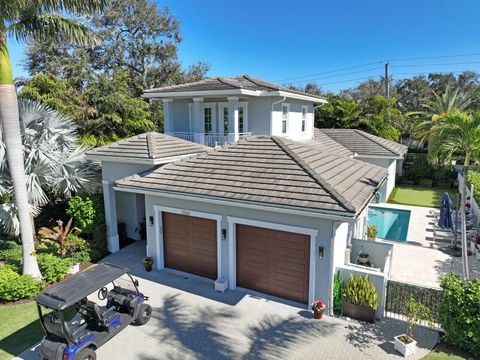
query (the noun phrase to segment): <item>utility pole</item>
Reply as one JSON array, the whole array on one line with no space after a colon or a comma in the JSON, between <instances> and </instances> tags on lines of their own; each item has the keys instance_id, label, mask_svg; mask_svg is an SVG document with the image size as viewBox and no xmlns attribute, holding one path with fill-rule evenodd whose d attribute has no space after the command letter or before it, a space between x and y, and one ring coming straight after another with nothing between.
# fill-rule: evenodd
<instances>
[{"instance_id":1,"label":"utility pole","mask_svg":"<svg viewBox=\"0 0 480 360\"><path fill-rule=\"evenodd\" d=\"M389 62L386 62L385 65L385 96L388 100L390 96L389 76Z\"/></svg>"}]
</instances>

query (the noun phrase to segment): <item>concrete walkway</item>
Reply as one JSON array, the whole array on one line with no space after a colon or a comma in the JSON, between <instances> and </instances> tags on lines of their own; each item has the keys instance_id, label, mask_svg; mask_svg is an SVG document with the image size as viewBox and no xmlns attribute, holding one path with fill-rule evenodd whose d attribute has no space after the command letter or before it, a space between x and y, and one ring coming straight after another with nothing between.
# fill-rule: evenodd
<instances>
[{"instance_id":1,"label":"concrete walkway","mask_svg":"<svg viewBox=\"0 0 480 360\"><path fill-rule=\"evenodd\" d=\"M393 336L404 332L406 324L391 320L368 324L344 320L326 316L321 320L314 320L305 306L239 290L218 293L214 291L212 281L197 277L168 271L155 271L147 274L142 268L141 260L144 256L145 242L138 242L118 253L110 256L104 260L131 267L132 273L139 278L141 291L150 297L149 303L153 306L153 316L149 323L142 327L130 326L97 351L98 359L294 359L327 359L332 360L351 359L401 359L400 355L393 351ZM416 355L409 359L419 359L426 355L437 341L437 332L418 327L416 337L419 343ZM18 359L38 359L35 348L21 354Z\"/></svg>"}]
</instances>

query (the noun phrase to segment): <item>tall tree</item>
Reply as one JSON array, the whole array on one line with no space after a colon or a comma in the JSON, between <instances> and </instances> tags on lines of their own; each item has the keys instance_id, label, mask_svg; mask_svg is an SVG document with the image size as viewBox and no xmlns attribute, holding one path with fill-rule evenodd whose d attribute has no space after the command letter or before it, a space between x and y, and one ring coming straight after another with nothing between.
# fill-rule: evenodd
<instances>
[{"instance_id":1,"label":"tall tree","mask_svg":"<svg viewBox=\"0 0 480 360\"><path fill-rule=\"evenodd\" d=\"M34 251L34 242L25 174L17 97L13 81L13 76L7 41L8 34L23 42L29 39L43 40L56 38L86 44L90 42L92 38L91 33L87 27L81 23L64 16L68 14L73 16L100 11L104 5L104 0L51 0L47 1L35 0L26 1L22 0L12 0L0 2L0 119L3 131L7 156L14 192L15 202L17 206L23 250L23 273L39 278L41 274L39 270Z\"/></svg>"},{"instance_id":2,"label":"tall tree","mask_svg":"<svg viewBox=\"0 0 480 360\"><path fill-rule=\"evenodd\" d=\"M433 159L440 159L449 165L453 159L463 158L463 185L461 189L461 229L463 270L464 278L469 279L469 274L466 235L465 205L466 201L466 183L468 176L468 172L471 162L480 160L480 112L473 115L456 110L445 114L437 119L432 127L429 145L429 156Z\"/></svg>"}]
</instances>

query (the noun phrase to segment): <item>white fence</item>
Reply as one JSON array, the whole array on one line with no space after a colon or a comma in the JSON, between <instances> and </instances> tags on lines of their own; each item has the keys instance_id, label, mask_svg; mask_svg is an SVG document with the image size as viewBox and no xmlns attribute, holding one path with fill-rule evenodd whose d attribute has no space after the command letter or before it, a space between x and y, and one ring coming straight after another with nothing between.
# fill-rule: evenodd
<instances>
[{"instance_id":1,"label":"white fence","mask_svg":"<svg viewBox=\"0 0 480 360\"><path fill-rule=\"evenodd\" d=\"M471 198L467 201L471 204L471 209L473 213L476 218L476 224L480 224L480 207L475 199L473 195L474 189L472 184L470 187L467 186L466 196ZM459 192L461 192L461 190L464 185L464 180L462 174L459 172L457 177L458 181L459 188Z\"/></svg>"}]
</instances>

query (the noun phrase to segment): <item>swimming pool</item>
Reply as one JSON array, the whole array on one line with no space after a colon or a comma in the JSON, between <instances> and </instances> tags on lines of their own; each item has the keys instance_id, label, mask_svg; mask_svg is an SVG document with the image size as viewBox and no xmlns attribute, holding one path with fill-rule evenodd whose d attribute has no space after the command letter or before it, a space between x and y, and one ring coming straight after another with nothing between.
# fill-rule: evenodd
<instances>
[{"instance_id":1,"label":"swimming pool","mask_svg":"<svg viewBox=\"0 0 480 360\"><path fill-rule=\"evenodd\" d=\"M376 225L378 232L377 237L382 239L398 241L406 241L410 217L410 211L390 208L374 207L369 207L368 214L368 224Z\"/></svg>"}]
</instances>

